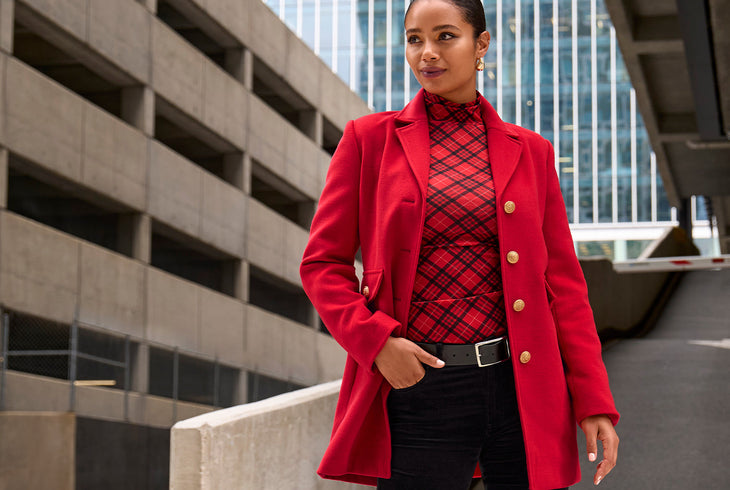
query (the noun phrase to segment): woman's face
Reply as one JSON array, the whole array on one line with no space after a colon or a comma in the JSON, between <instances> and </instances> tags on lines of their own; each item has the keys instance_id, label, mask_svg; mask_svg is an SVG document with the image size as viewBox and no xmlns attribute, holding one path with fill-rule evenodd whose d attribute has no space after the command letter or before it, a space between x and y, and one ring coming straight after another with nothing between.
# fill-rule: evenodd
<instances>
[{"instance_id":1,"label":"woman's face","mask_svg":"<svg viewBox=\"0 0 730 490\"><path fill-rule=\"evenodd\" d=\"M475 40L473 27L464 19L461 10L446 0L417 0L411 7L405 19L406 39L406 58L416 78L425 90L456 103L464 103L472 101L476 96L476 68L477 60L485 55L489 45L490 36L488 32L483 33Z\"/></svg>"}]
</instances>

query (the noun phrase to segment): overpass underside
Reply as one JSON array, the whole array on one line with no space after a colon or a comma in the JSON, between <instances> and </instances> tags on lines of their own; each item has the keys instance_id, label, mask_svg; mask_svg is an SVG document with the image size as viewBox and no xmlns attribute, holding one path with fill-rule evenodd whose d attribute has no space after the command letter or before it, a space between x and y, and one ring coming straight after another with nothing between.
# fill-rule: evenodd
<instances>
[{"instance_id":1,"label":"overpass underside","mask_svg":"<svg viewBox=\"0 0 730 490\"><path fill-rule=\"evenodd\" d=\"M680 223L689 223L689 198L694 195L709 198L716 218L722 253L730 253L730 55L730 3L725 0L606 0L606 5L616 30L616 36L637 96L637 102L645 123L670 203L680 210Z\"/></svg>"}]
</instances>

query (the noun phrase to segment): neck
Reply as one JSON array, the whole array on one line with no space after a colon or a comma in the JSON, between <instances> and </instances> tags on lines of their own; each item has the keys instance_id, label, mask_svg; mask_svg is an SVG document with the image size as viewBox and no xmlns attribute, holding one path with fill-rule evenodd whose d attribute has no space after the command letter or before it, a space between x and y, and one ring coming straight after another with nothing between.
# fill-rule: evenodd
<instances>
[{"instance_id":1,"label":"neck","mask_svg":"<svg viewBox=\"0 0 730 490\"><path fill-rule=\"evenodd\" d=\"M451 102L458 104L463 104L471 102L475 100L477 96L477 92L475 87L476 83L469 86L472 88L465 90L463 89L446 93L442 93L436 94Z\"/></svg>"}]
</instances>

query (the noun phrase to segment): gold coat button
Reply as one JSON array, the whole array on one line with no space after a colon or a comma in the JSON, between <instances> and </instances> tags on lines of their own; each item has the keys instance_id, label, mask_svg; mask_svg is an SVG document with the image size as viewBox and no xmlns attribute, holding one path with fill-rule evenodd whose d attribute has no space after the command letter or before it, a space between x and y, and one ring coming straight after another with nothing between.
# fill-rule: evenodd
<instances>
[{"instance_id":1,"label":"gold coat button","mask_svg":"<svg viewBox=\"0 0 730 490\"><path fill-rule=\"evenodd\" d=\"M368 297L370 293L369 287L368 286L364 286L363 291L363 295L366 297Z\"/></svg>"},{"instance_id":2,"label":"gold coat button","mask_svg":"<svg viewBox=\"0 0 730 490\"><path fill-rule=\"evenodd\" d=\"M524 364L528 363L531 359L531 355L529 351L523 351L520 355L519 359L522 364Z\"/></svg>"},{"instance_id":3,"label":"gold coat button","mask_svg":"<svg viewBox=\"0 0 730 490\"><path fill-rule=\"evenodd\" d=\"M518 312L522 311L525 307L525 301L521 299L516 299L518 300L514 301L513 306L514 311Z\"/></svg>"},{"instance_id":4,"label":"gold coat button","mask_svg":"<svg viewBox=\"0 0 730 490\"><path fill-rule=\"evenodd\" d=\"M519 254L515 251L509 251L507 255L507 261L511 264L516 264L519 260Z\"/></svg>"},{"instance_id":5,"label":"gold coat button","mask_svg":"<svg viewBox=\"0 0 730 490\"><path fill-rule=\"evenodd\" d=\"M512 201L506 201L504 205L504 211L508 214L510 214L514 212L516 207L515 203Z\"/></svg>"}]
</instances>

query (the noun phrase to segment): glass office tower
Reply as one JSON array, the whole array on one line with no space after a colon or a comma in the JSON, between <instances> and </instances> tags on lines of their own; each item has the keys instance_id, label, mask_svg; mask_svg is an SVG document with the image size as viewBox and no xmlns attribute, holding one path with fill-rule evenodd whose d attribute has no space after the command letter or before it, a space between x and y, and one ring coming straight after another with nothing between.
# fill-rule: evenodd
<instances>
[{"instance_id":1,"label":"glass office tower","mask_svg":"<svg viewBox=\"0 0 730 490\"><path fill-rule=\"evenodd\" d=\"M617 259L636 257L649 242L676 221L676 211L669 206L636 102L636 97L623 62L611 21L602 0L483 0L488 28L492 36L492 43L485 59L486 69L478 75L478 88L505 120L536 131L554 143L557 169L574 237L580 255L605 255ZM420 88L405 61L403 19L409 0L263 0L356 92L376 111L401 109ZM710 236L702 198L693 198L696 240Z\"/></svg>"}]
</instances>

